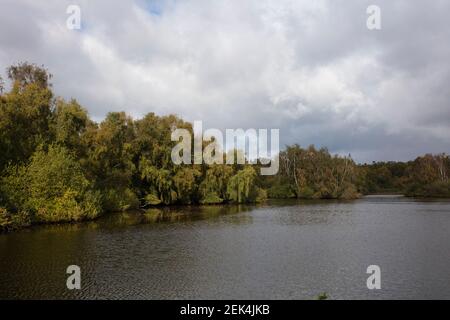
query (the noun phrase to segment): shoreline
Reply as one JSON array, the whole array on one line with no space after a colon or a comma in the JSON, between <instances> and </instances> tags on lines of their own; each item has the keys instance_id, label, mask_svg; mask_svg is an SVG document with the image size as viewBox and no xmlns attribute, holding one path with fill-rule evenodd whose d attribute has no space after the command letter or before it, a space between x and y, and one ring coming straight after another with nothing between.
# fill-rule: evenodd
<instances>
[{"instance_id":1,"label":"shoreline","mask_svg":"<svg viewBox=\"0 0 450 320\"><path fill-rule=\"evenodd\" d=\"M263 202L239 203L198 204L182 204L160 205L150 207L145 209L141 208L135 209L129 209L121 211L110 211L92 219L76 221L43 222L35 222L28 225L4 230L0 230L0 235L9 234L31 229L36 227L49 226L80 225L86 223L95 222L115 214L138 213L144 216L148 211L153 210L168 211L185 208L196 209L212 208L249 206L254 207L267 205L270 202L285 201L300 204L303 202L349 202L366 198L370 198L385 197L414 199L420 201L434 201L443 200L450 201L450 198L434 197L413 197L398 193L372 193L374 194L361 195L360 197L352 199L329 199L331 198L319 199L291 198L270 198ZM275 202L273 206L277 206Z\"/></svg>"}]
</instances>

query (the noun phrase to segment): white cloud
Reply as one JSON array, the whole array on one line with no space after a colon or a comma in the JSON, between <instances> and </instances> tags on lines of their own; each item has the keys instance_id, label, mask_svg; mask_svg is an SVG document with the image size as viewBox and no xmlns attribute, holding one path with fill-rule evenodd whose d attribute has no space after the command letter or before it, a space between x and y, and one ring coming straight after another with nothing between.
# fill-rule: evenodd
<instances>
[{"instance_id":1,"label":"white cloud","mask_svg":"<svg viewBox=\"0 0 450 320\"><path fill-rule=\"evenodd\" d=\"M449 24L442 12L450 6L441 2L425 7L423 1L418 0L416 5L401 0L396 4L384 0L379 3L383 16L383 29L374 33L367 30L365 22L368 1L182 1L165 1L151 2L142 0L114 2L106 1L75 1L81 7L83 31L78 32L65 29L66 7L74 1L58 1L5 0L0 16L0 65L5 67L22 59L46 65L55 76L54 85L57 94L76 98L89 109L93 117L99 121L108 111L124 110L136 117L152 111L160 114L175 113L189 120L203 120L207 126L223 128L250 127L261 128L280 127L282 143L294 143L326 145L333 151L354 154L358 160L380 159L405 158L423 151L446 151L450 146L447 138L450 125L441 115L450 116L448 105L450 97L442 84L450 79L450 68L447 59L450 46L445 40L450 35ZM388 149L397 144L402 146L395 155ZM425 12L421 26L416 24L421 12ZM423 146L417 136L423 136L429 146ZM432 20L429 13L436 13Z\"/></svg>"}]
</instances>

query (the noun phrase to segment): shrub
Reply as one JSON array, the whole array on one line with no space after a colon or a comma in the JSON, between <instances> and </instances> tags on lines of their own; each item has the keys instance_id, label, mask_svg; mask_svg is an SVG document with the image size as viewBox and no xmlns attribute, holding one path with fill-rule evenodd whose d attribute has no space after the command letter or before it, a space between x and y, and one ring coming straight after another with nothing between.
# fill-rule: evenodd
<instances>
[{"instance_id":1,"label":"shrub","mask_svg":"<svg viewBox=\"0 0 450 320\"><path fill-rule=\"evenodd\" d=\"M316 300L327 300L328 298L328 294L325 292L321 293L316 297Z\"/></svg>"},{"instance_id":2,"label":"shrub","mask_svg":"<svg viewBox=\"0 0 450 320\"><path fill-rule=\"evenodd\" d=\"M200 200L200 203L203 204L219 204L223 202L224 200L218 196L219 195L215 192L209 192L205 197Z\"/></svg>"},{"instance_id":3,"label":"shrub","mask_svg":"<svg viewBox=\"0 0 450 320\"><path fill-rule=\"evenodd\" d=\"M144 199L145 199L145 205L151 205L153 206L161 204L163 202L154 194L150 194L146 195Z\"/></svg>"},{"instance_id":4,"label":"shrub","mask_svg":"<svg viewBox=\"0 0 450 320\"><path fill-rule=\"evenodd\" d=\"M79 197L79 192L71 190L66 190L63 195L45 203L38 207L36 214L36 218L38 221L49 222L63 222L87 220L97 218L101 213L101 203L99 194L89 191L85 194L82 201L77 200Z\"/></svg>"},{"instance_id":5,"label":"shrub","mask_svg":"<svg viewBox=\"0 0 450 320\"><path fill-rule=\"evenodd\" d=\"M267 190L268 196L269 198L278 199L293 198L296 196L291 187L289 184L282 184L280 185L275 185L271 187Z\"/></svg>"},{"instance_id":6,"label":"shrub","mask_svg":"<svg viewBox=\"0 0 450 320\"><path fill-rule=\"evenodd\" d=\"M10 215L9 214L5 208L0 208L0 232L5 231L6 231L10 228L11 224L11 223Z\"/></svg>"},{"instance_id":7,"label":"shrub","mask_svg":"<svg viewBox=\"0 0 450 320\"><path fill-rule=\"evenodd\" d=\"M262 202L266 201L268 197L267 195L267 191L263 189L259 188L258 187L257 194L257 195L255 199L255 202Z\"/></svg>"},{"instance_id":8,"label":"shrub","mask_svg":"<svg viewBox=\"0 0 450 320\"><path fill-rule=\"evenodd\" d=\"M6 206L10 211L14 211L18 212L22 210L27 210L26 205L29 198L27 187L29 184L29 180L27 175L26 166L13 166L11 165L6 168L1 178L1 182L0 187L2 195L3 201Z\"/></svg>"},{"instance_id":9,"label":"shrub","mask_svg":"<svg viewBox=\"0 0 450 320\"><path fill-rule=\"evenodd\" d=\"M28 226L32 223L31 222L29 216L27 213L21 212L14 214L9 213L6 208L0 207L0 232L5 232L17 229Z\"/></svg>"},{"instance_id":10,"label":"shrub","mask_svg":"<svg viewBox=\"0 0 450 320\"><path fill-rule=\"evenodd\" d=\"M358 198L360 195L354 185L348 185L343 191L339 198L347 200L354 199Z\"/></svg>"},{"instance_id":11,"label":"shrub","mask_svg":"<svg viewBox=\"0 0 450 320\"><path fill-rule=\"evenodd\" d=\"M406 196L427 197L441 197L443 198L450 197L450 183L442 181L438 181L423 185L416 183L410 185L406 192Z\"/></svg>"},{"instance_id":12,"label":"shrub","mask_svg":"<svg viewBox=\"0 0 450 320\"><path fill-rule=\"evenodd\" d=\"M28 165L10 168L7 175L2 178L2 191L10 208L18 212L30 212L34 214L34 218L39 222L51 222L76 221L96 218L101 212L100 194L91 191L91 184L85 177L79 164L65 148L58 146L50 146L48 151L40 150L34 153Z\"/></svg>"},{"instance_id":13,"label":"shrub","mask_svg":"<svg viewBox=\"0 0 450 320\"><path fill-rule=\"evenodd\" d=\"M107 211L125 211L129 209L135 209L139 208L139 200L133 191L128 188L123 189L109 189L103 192L103 208Z\"/></svg>"},{"instance_id":14,"label":"shrub","mask_svg":"<svg viewBox=\"0 0 450 320\"><path fill-rule=\"evenodd\" d=\"M309 199L314 198L318 198L322 197L322 193L315 193L313 189L307 186L305 186L298 189L298 197L300 198Z\"/></svg>"}]
</instances>

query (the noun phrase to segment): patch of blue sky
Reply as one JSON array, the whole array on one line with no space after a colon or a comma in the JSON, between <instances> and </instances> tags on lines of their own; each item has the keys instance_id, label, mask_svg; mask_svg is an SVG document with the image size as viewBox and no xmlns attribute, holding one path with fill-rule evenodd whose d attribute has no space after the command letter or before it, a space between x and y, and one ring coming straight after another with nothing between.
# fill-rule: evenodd
<instances>
[{"instance_id":1,"label":"patch of blue sky","mask_svg":"<svg viewBox=\"0 0 450 320\"><path fill-rule=\"evenodd\" d=\"M140 0L139 3L143 8L151 14L154 15L158 16L162 15L164 7L167 1L165 0Z\"/></svg>"}]
</instances>

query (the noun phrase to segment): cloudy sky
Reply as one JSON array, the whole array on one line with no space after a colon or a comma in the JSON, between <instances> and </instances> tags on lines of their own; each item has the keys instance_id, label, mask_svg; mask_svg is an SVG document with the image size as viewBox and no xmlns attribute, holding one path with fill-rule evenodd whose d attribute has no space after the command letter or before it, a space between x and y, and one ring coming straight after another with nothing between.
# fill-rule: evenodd
<instances>
[{"instance_id":1,"label":"cloudy sky","mask_svg":"<svg viewBox=\"0 0 450 320\"><path fill-rule=\"evenodd\" d=\"M56 94L68 98L74 97L87 108L94 119L100 122L108 111L125 111L137 118L151 111L161 115L175 113L187 120L203 120L204 127L227 128L280 128L281 145L296 143L328 147L331 152L351 155L359 162L378 160L407 160L426 152L450 152L450 0L370 0L308 0L276 1L264 0L169 0L165 1L49 0L0 0L0 67L3 75L6 67L19 61L27 61L45 65L54 75L53 83ZM68 30L66 8L71 4L80 5L82 30ZM372 3L381 8L381 30L368 30L366 9Z\"/></svg>"}]
</instances>

